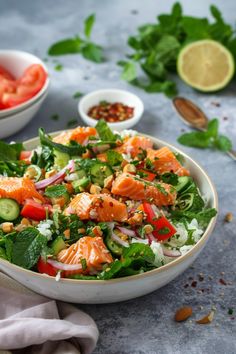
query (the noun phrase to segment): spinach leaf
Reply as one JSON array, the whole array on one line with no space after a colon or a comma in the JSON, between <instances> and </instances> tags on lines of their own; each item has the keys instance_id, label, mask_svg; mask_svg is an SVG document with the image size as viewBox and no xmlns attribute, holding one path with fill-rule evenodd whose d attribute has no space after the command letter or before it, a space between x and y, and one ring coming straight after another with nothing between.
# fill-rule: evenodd
<instances>
[{"instance_id":1,"label":"spinach leaf","mask_svg":"<svg viewBox=\"0 0 236 354\"><path fill-rule=\"evenodd\" d=\"M144 244L138 243L133 243L128 247L124 249L122 256L122 260L115 260L113 263L109 264L107 268L99 275L99 279L103 279L107 280L108 279L140 273L154 268L153 261L154 263L155 256L153 252L149 246Z\"/></svg>"},{"instance_id":2,"label":"spinach leaf","mask_svg":"<svg viewBox=\"0 0 236 354\"><path fill-rule=\"evenodd\" d=\"M20 143L9 144L4 142L5 141L0 141L0 161L14 161L18 159L21 151L23 150L23 145Z\"/></svg>"},{"instance_id":3,"label":"spinach leaf","mask_svg":"<svg viewBox=\"0 0 236 354\"><path fill-rule=\"evenodd\" d=\"M86 151L86 147L82 146L83 145L76 143L78 142L72 141L71 140L70 145L65 145L53 142L49 136L45 134L44 130L43 128L39 128L39 133L40 141L42 146L47 146L53 149L66 153L71 156L80 156Z\"/></svg>"},{"instance_id":4,"label":"spinach leaf","mask_svg":"<svg viewBox=\"0 0 236 354\"><path fill-rule=\"evenodd\" d=\"M212 208L206 208L199 212L187 211L181 211L173 210L175 211L170 211L172 218L177 221L182 221L186 220L190 222L191 222L191 220L195 218L198 222L200 226L204 228L208 225L210 221L217 213L216 209Z\"/></svg>"},{"instance_id":5,"label":"spinach leaf","mask_svg":"<svg viewBox=\"0 0 236 354\"><path fill-rule=\"evenodd\" d=\"M38 230L32 227L28 227L22 231L17 234L13 243L12 254L12 262L15 264L27 269L31 269L37 262L40 256L41 252L43 248L47 243L47 238L41 234Z\"/></svg>"},{"instance_id":6,"label":"spinach leaf","mask_svg":"<svg viewBox=\"0 0 236 354\"><path fill-rule=\"evenodd\" d=\"M66 187L63 185L52 185L54 186L50 186L46 188L45 195L50 198L56 198L64 195L67 191Z\"/></svg>"}]
</instances>

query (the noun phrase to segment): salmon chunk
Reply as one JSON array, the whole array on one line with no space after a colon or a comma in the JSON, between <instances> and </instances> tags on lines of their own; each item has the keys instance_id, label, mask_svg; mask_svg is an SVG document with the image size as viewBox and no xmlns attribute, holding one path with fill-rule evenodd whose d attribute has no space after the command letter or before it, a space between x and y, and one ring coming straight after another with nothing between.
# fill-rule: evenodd
<instances>
[{"instance_id":1,"label":"salmon chunk","mask_svg":"<svg viewBox=\"0 0 236 354\"><path fill-rule=\"evenodd\" d=\"M55 137L53 139L54 142L66 145L70 143L70 141L75 141L80 144L84 144L88 138L88 137L97 135L97 132L95 128L91 127L78 127L70 131L66 131L61 133Z\"/></svg>"},{"instance_id":2,"label":"salmon chunk","mask_svg":"<svg viewBox=\"0 0 236 354\"><path fill-rule=\"evenodd\" d=\"M173 152L167 147L163 147L159 150L147 149L147 158L151 161L154 166L155 170L160 174L162 174L168 172L172 172L178 175L179 176L189 176L190 174L188 170L182 166L175 156Z\"/></svg>"},{"instance_id":3,"label":"salmon chunk","mask_svg":"<svg viewBox=\"0 0 236 354\"><path fill-rule=\"evenodd\" d=\"M116 195L127 197L134 200L146 200L151 202L159 206L164 206L173 205L176 199L176 193L172 186L168 184L162 183L157 183L155 184L144 180L127 173L122 173L117 177L113 183L112 187L111 192Z\"/></svg>"},{"instance_id":4,"label":"salmon chunk","mask_svg":"<svg viewBox=\"0 0 236 354\"><path fill-rule=\"evenodd\" d=\"M113 262L113 259L110 253L106 247L101 237L96 237L84 236L75 243L70 246L70 247L59 252L57 256L57 260L63 263L70 264L81 264L81 259L86 259L86 268L81 265L81 269L67 271L63 272L66 277L73 274L79 274L81 273L88 274L86 273L102 270L102 265Z\"/></svg>"},{"instance_id":5,"label":"salmon chunk","mask_svg":"<svg viewBox=\"0 0 236 354\"><path fill-rule=\"evenodd\" d=\"M23 204L26 199L31 198L36 198L44 202L44 198L43 197L36 189L33 181L26 177L21 178L17 177L5 177L1 176L0 179L0 198L8 198L16 200L19 204Z\"/></svg>"},{"instance_id":6,"label":"salmon chunk","mask_svg":"<svg viewBox=\"0 0 236 354\"><path fill-rule=\"evenodd\" d=\"M122 222L126 221L128 216L127 211L126 205L118 201L107 194L96 194L92 195L88 193L80 193L72 200L66 210L66 214L77 214L80 218L82 220L94 219L94 220L107 222L111 221L115 221Z\"/></svg>"}]
</instances>

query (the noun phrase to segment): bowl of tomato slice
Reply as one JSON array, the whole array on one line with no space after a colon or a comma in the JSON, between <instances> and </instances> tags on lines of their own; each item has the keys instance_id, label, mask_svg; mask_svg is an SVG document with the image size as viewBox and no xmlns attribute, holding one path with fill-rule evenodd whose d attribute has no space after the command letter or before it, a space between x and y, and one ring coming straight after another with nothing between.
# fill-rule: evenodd
<instances>
[{"instance_id":1,"label":"bowl of tomato slice","mask_svg":"<svg viewBox=\"0 0 236 354\"><path fill-rule=\"evenodd\" d=\"M32 54L20 51L10 50L0 50L0 138L8 136L23 128L33 117L37 112L47 95L49 86L49 79L47 69L43 62L38 58Z\"/></svg>"}]
</instances>

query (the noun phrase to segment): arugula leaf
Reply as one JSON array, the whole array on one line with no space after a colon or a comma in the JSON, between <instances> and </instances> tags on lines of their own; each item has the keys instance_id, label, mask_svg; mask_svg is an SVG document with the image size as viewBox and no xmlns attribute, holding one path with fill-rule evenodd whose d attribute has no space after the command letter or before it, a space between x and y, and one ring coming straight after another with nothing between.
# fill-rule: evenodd
<instances>
[{"instance_id":1,"label":"arugula leaf","mask_svg":"<svg viewBox=\"0 0 236 354\"><path fill-rule=\"evenodd\" d=\"M13 243L12 256L12 262L17 265L27 269L31 269L37 262L40 256L41 252L43 248L47 243L47 238L41 234L40 234L38 230L32 227L28 227L22 231L17 234Z\"/></svg>"},{"instance_id":2,"label":"arugula leaf","mask_svg":"<svg viewBox=\"0 0 236 354\"><path fill-rule=\"evenodd\" d=\"M186 133L182 135L178 138L178 142L184 145L193 147L204 148L216 148L224 152L230 150L232 147L232 143L229 138L223 135L218 135L219 122L218 119L214 119L210 121L209 120L208 126L206 131L202 132L194 132Z\"/></svg>"},{"instance_id":3,"label":"arugula leaf","mask_svg":"<svg viewBox=\"0 0 236 354\"><path fill-rule=\"evenodd\" d=\"M104 119L100 119L96 125L95 127L98 133L99 137L102 141L116 141L118 137L118 135L117 134L113 134L112 130L110 128Z\"/></svg>"},{"instance_id":4,"label":"arugula leaf","mask_svg":"<svg viewBox=\"0 0 236 354\"><path fill-rule=\"evenodd\" d=\"M39 128L39 135L40 141L42 146L46 146L52 149L53 149L66 153L71 156L80 156L86 151L86 147L82 146L83 145L76 143L78 142L72 141L71 140L70 145L65 145L53 142L47 134L46 135L43 128Z\"/></svg>"},{"instance_id":5,"label":"arugula leaf","mask_svg":"<svg viewBox=\"0 0 236 354\"><path fill-rule=\"evenodd\" d=\"M103 60L103 54L102 47L93 43L87 43L83 45L82 49L81 53L82 52L83 57L89 60L97 63L101 63Z\"/></svg>"},{"instance_id":6,"label":"arugula leaf","mask_svg":"<svg viewBox=\"0 0 236 354\"><path fill-rule=\"evenodd\" d=\"M56 56L69 54L73 54L80 53L81 51L81 46L83 43L83 41L77 36L78 37L62 40L52 45L48 50L48 54L52 56Z\"/></svg>"},{"instance_id":7,"label":"arugula leaf","mask_svg":"<svg viewBox=\"0 0 236 354\"><path fill-rule=\"evenodd\" d=\"M123 158L121 154L114 150L109 150L106 152L107 158L108 163L112 166L120 165L120 164L123 160Z\"/></svg>"},{"instance_id":8,"label":"arugula leaf","mask_svg":"<svg viewBox=\"0 0 236 354\"><path fill-rule=\"evenodd\" d=\"M85 36L89 39L91 35L92 29L95 22L96 17L95 14L92 14L86 18L84 22L84 32Z\"/></svg>"},{"instance_id":9,"label":"arugula leaf","mask_svg":"<svg viewBox=\"0 0 236 354\"><path fill-rule=\"evenodd\" d=\"M64 195L67 191L66 187L63 185L52 185L54 186L50 186L46 188L45 195L50 198L56 198Z\"/></svg>"}]
</instances>

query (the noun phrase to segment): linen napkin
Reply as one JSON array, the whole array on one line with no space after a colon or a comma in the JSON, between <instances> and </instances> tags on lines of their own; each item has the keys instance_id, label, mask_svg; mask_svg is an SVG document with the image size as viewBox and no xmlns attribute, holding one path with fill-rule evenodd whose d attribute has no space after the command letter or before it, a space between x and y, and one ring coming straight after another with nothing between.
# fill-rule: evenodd
<instances>
[{"instance_id":1,"label":"linen napkin","mask_svg":"<svg viewBox=\"0 0 236 354\"><path fill-rule=\"evenodd\" d=\"M4 274L0 272L0 353L7 353L3 350L8 350L12 353L23 354L90 354L95 347L98 337L98 330L96 325L92 318L72 305L46 298L31 291Z\"/></svg>"}]
</instances>

